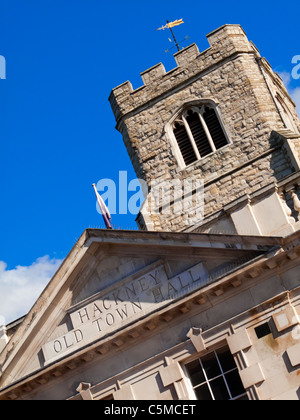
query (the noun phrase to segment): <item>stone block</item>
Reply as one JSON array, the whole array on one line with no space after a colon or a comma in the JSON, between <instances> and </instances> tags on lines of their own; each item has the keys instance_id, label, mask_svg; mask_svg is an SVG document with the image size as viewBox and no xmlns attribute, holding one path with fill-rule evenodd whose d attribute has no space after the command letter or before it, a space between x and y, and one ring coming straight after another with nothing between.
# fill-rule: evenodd
<instances>
[{"instance_id":1,"label":"stone block","mask_svg":"<svg viewBox=\"0 0 300 420\"><path fill-rule=\"evenodd\" d=\"M252 343L248 333L246 329L238 331L236 333L228 337L227 338L227 342L229 347L232 354L235 354L242 350L244 350L251 347Z\"/></svg>"},{"instance_id":2,"label":"stone block","mask_svg":"<svg viewBox=\"0 0 300 420\"><path fill-rule=\"evenodd\" d=\"M206 349L206 346L203 339L202 334L202 330L198 328L191 328L187 335L188 339L189 337L191 341L195 348L197 352L201 352Z\"/></svg>"},{"instance_id":3,"label":"stone block","mask_svg":"<svg viewBox=\"0 0 300 420\"><path fill-rule=\"evenodd\" d=\"M160 63L141 73L141 76L143 81L145 85L147 85L156 80L160 77L166 74L166 71L164 65L161 63Z\"/></svg>"},{"instance_id":4,"label":"stone block","mask_svg":"<svg viewBox=\"0 0 300 420\"><path fill-rule=\"evenodd\" d=\"M83 400L93 400L93 397L90 388L91 388L91 384L87 383L81 382L76 390L79 392Z\"/></svg>"},{"instance_id":5,"label":"stone block","mask_svg":"<svg viewBox=\"0 0 300 420\"><path fill-rule=\"evenodd\" d=\"M289 358L290 362L293 367L300 365L300 343L297 344L287 349L287 354Z\"/></svg>"},{"instance_id":6,"label":"stone block","mask_svg":"<svg viewBox=\"0 0 300 420\"><path fill-rule=\"evenodd\" d=\"M189 46L180 51L173 55L178 66L186 66L194 60L196 59L196 58L199 54L199 50L196 44L193 44Z\"/></svg>"},{"instance_id":7,"label":"stone block","mask_svg":"<svg viewBox=\"0 0 300 420\"><path fill-rule=\"evenodd\" d=\"M246 36L245 32L241 26L236 24L226 24L219 28L218 28L207 35L207 38L211 46L215 44L216 42L229 38L230 35L238 35L242 36L245 40L247 40L247 36Z\"/></svg>"},{"instance_id":8,"label":"stone block","mask_svg":"<svg viewBox=\"0 0 300 420\"><path fill-rule=\"evenodd\" d=\"M165 388L166 387L167 387L174 383L183 379L183 373L178 363L175 362L170 365L166 367L160 369L160 374L162 382Z\"/></svg>"},{"instance_id":9,"label":"stone block","mask_svg":"<svg viewBox=\"0 0 300 420\"><path fill-rule=\"evenodd\" d=\"M294 390L290 390L279 395L272 399L272 400L285 401L299 401L298 393L298 389L292 389Z\"/></svg>"},{"instance_id":10,"label":"stone block","mask_svg":"<svg viewBox=\"0 0 300 420\"><path fill-rule=\"evenodd\" d=\"M236 229L237 233L242 234L261 235L261 231L254 216L251 206L247 203L246 205L239 209L233 212L231 215L232 220Z\"/></svg>"},{"instance_id":11,"label":"stone block","mask_svg":"<svg viewBox=\"0 0 300 420\"><path fill-rule=\"evenodd\" d=\"M260 383L264 381L265 379L263 372L259 363L255 365L251 366L241 371L240 370L240 375L244 388L247 389L252 386Z\"/></svg>"},{"instance_id":12,"label":"stone block","mask_svg":"<svg viewBox=\"0 0 300 420\"><path fill-rule=\"evenodd\" d=\"M282 332L289 328L299 324L299 319L297 314L295 310L292 306L287 306L285 309L273 315L273 319L276 326L278 332Z\"/></svg>"},{"instance_id":13,"label":"stone block","mask_svg":"<svg viewBox=\"0 0 300 420\"><path fill-rule=\"evenodd\" d=\"M123 96L128 95L133 92L133 88L131 83L128 81L124 82L124 83L113 89L112 93L110 97L110 101L111 101L115 98L119 98L118 99Z\"/></svg>"},{"instance_id":14,"label":"stone block","mask_svg":"<svg viewBox=\"0 0 300 420\"><path fill-rule=\"evenodd\" d=\"M259 226L262 235L268 235L276 233L280 228L288 227L290 223L288 216L281 200L278 194L275 193L270 196L264 199L253 205L252 209L256 220Z\"/></svg>"},{"instance_id":15,"label":"stone block","mask_svg":"<svg viewBox=\"0 0 300 420\"><path fill-rule=\"evenodd\" d=\"M125 385L119 390L115 392L114 392L113 396L114 400L119 401L135 400L135 398L133 392L133 391L130 385Z\"/></svg>"},{"instance_id":16,"label":"stone block","mask_svg":"<svg viewBox=\"0 0 300 420\"><path fill-rule=\"evenodd\" d=\"M259 385L258 392L259 396L261 400L271 400L269 399L275 400L286 399L288 394L292 395L289 391L293 386L288 377L282 372L279 374L268 378L266 374L266 380Z\"/></svg>"}]
</instances>

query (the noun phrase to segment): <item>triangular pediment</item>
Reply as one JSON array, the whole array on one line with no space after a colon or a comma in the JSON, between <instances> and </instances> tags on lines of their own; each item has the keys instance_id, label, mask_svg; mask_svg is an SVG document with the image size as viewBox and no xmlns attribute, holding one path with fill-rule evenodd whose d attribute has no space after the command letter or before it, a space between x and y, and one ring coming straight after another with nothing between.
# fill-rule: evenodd
<instances>
[{"instance_id":1,"label":"triangular pediment","mask_svg":"<svg viewBox=\"0 0 300 420\"><path fill-rule=\"evenodd\" d=\"M78 241L62 265L13 336L0 357L1 370L0 389L27 376L45 369L95 343L100 343L109 336L128 328L158 312L164 311L171 305L192 293L217 281L225 275L280 244L280 239L182 233L139 232L87 230Z\"/></svg>"}]
</instances>

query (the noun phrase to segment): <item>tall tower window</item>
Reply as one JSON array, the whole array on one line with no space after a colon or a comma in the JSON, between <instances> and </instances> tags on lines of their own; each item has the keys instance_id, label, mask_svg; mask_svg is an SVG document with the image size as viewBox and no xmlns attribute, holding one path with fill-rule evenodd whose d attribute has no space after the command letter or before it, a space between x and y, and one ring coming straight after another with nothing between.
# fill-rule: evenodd
<instances>
[{"instance_id":1,"label":"tall tower window","mask_svg":"<svg viewBox=\"0 0 300 420\"><path fill-rule=\"evenodd\" d=\"M214 106L204 104L206 105L194 106L184 111L173 123L173 132L185 166L189 165L214 152L227 145L228 141L222 127Z\"/></svg>"}]
</instances>

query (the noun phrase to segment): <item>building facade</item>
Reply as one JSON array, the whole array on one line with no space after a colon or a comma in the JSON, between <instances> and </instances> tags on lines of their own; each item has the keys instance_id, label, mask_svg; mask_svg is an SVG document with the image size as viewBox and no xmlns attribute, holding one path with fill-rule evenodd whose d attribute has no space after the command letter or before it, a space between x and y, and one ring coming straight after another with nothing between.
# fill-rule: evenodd
<instances>
[{"instance_id":1,"label":"building facade","mask_svg":"<svg viewBox=\"0 0 300 420\"><path fill-rule=\"evenodd\" d=\"M142 73L143 85L134 91L129 81L113 90L109 99L120 131L137 175L147 186L145 201L137 218L140 231L86 230L26 317L0 329L0 399L139 400L176 400L299 399L300 395L300 202L299 198L300 172L300 123L293 103L280 78L238 25L225 25L207 36L211 47L200 53L195 43L175 54L177 67L167 73L161 63Z\"/></svg>"}]
</instances>

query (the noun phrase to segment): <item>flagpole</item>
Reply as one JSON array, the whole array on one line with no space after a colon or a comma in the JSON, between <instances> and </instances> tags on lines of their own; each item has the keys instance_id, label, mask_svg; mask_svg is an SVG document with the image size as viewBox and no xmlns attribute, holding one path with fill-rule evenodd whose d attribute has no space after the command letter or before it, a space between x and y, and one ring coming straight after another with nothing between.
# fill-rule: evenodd
<instances>
[{"instance_id":1,"label":"flagpole","mask_svg":"<svg viewBox=\"0 0 300 420\"><path fill-rule=\"evenodd\" d=\"M104 221L106 228L112 230L113 228L110 222L111 217L109 212L105 205L105 204L102 198L98 192L96 186L96 184L92 184L92 185L94 189L98 204ZM101 201L102 199L102 203Z\"/></svg>"},{"instance_id":2,"label":"flagpole","mask_svg":"<svg viewBox=\"0 0 300 420\"><path fill-rule=\"evenodd\" d=\"M172 29L169 24L170 23L168 19L167 22L167 24L169 29L170 29L171 32L176 46L178 50L179 52L180 50L180 48L178 43L175 37L175 35Z\"/></svg>"}]
</instances>

